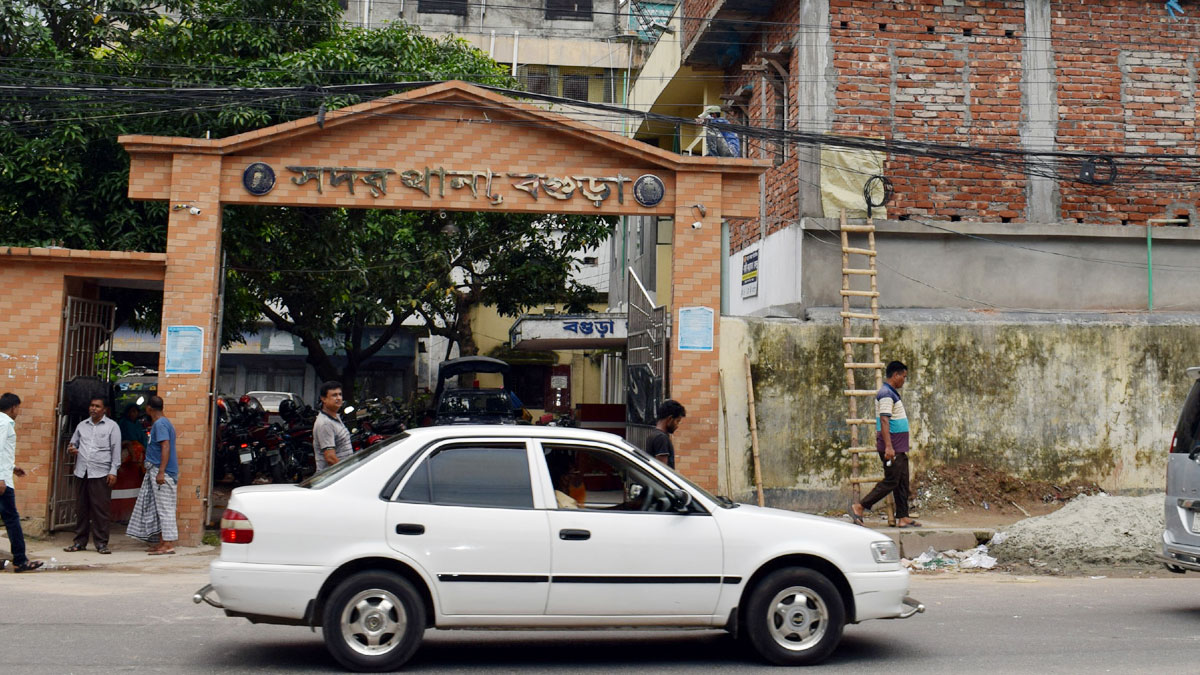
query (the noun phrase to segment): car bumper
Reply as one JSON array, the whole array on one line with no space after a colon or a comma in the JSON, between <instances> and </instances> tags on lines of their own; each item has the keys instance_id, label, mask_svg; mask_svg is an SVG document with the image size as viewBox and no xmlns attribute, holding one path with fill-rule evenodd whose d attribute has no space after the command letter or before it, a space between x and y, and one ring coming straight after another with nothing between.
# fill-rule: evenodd
<instances>
[{"instance_id":1,"label":"car bumper","mask_svg":"<svg viewBox=\"0 0 1200 675\"><path fill-rule=\"evenodd\" d=\"M924 611L924 606L908 596L909 574L907 570L901 569L896 571L847 574L848 580L854 592L855 606L856 611L854 621L859 622L871 619L882 619L905 618Z\"/></svg>"},{"instance_id":2,"label":"car bumper","mask_svg":"<svg viewBox=\"0 0 1200 675\"><path fill-rule=\"evenodd\" d=\"M275 565L231 562L218 560L211 563L210 570L211 585L217 594L226 613L300 620L304 618L310 601L316 598L329 570L323 567L288 565Z\"/></svg>"},{"instance_id":3,"label":"car bumper","mask_svg":"<svg viewBox=\"0 0 1200 675\"><path fill-rule=\"evenodd\" d=\"M1180 571L1191 571L1200 572L1200 547L1190 546L1174 542L1170 539L1169 532L1164 532L1162 549L1160 553L1155 555L1155 559L1170 568L1176 568Z\"/></svg>"}]
</instances>

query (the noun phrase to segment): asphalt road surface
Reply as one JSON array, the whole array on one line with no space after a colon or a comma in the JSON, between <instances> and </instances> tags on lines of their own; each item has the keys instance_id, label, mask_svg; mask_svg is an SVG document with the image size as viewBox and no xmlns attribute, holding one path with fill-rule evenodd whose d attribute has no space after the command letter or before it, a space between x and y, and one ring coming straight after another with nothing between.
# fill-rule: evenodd
<instances>
[{"instance_id":1,"label":"asphalt road surface","mask_svg":"<svg viewBox=\"0 0 1200 675\"><path fill-rule=\"evenodd\" d=\"M997 573L914 575L911 593L929 607L927 613L904 621L875 621L848 627L839 649L815 674L878 672L930 674L974 672L1015 673L1141 673L1190 672L1200 651L1200 575L1123 578L1018 577ZM225 618L219 610L190 602L191 593L207 582L204 556L145 567L43 572L23 575L0 574L0 673L29 674L100 673L181 673L328 672L338 669L323 647L320 633L302 628L252 625L243 620ZM775 672L721 631L622 630L613 632L431 631L407 671L418 673L612 673Z\"/></svg>"}]
</instances>

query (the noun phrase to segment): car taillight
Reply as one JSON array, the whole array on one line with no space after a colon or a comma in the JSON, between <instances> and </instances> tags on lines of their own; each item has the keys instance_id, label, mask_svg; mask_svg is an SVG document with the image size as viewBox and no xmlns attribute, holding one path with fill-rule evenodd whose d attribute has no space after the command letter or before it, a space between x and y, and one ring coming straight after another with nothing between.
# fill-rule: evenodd
<instances>
[{"instance_id":1,"label":"car taillight","mask_svg":"<svg viewBox=\"0 0 1200 675\"><path fill-rule=\"evenodd\" d=\"M1169 453L1174 453L1175 451L1177 440L1177 432L1175 432L1172 437L1169 448Z\"/></svg>"},{"instance_id":2,"label":"car taillight","mask_svg":"<svg viewBox=\"0 0 1200 675\"><path fill-rule=\"evenodd\" d=\"M253 527L246 515L231 509L226 509L223 514L220 525L220 534L222 543L247 544L253 542Z\"/></svg>"}]
</instances>

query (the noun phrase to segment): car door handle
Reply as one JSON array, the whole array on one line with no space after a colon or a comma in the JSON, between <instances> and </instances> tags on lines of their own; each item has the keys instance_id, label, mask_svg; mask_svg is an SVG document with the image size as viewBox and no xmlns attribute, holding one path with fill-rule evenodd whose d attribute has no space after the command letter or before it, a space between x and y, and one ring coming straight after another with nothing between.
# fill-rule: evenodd
<instances>
[{"instance_id":1,"label":"car door handle","mask_svg":"<svg viewBox=\"0 0 1200 675\"><path fill-rule=\"evenodd\" d=\"M395 533L401 535L420 535L425 533L425 525L418 524L400 523L395 526Z\"/></svg>"},{"instance_id":2,"label":"car door handle","mask_svg":"<svg viewBox=\"0 0 1200 675\"><path fill-rule=\"evenodd\" d=\"M580 541L590 539L591 534L589 530L575 529L564 529L559 532L560 539L571 541Z\"/></svg>"}]
</instances>

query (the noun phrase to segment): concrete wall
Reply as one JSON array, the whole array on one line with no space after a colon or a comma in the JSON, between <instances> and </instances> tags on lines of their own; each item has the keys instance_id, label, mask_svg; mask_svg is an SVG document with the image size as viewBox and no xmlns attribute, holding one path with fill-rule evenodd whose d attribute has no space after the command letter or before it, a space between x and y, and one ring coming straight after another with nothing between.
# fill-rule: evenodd
<instances>
[{"instance_id":1,"label":"concrete wall","mask_svg":"<svg viewBox=\"0 0 1200 675\"><path fill-rule=\"evenodd\" d=\"M880 303L883 308L957 308L999 311L1146 311L1148 304L1147 246L1145 226L1050 225L1011 223L908 221L875 221ZM731 304L731 314L803 317L803 308L840 306L841 270L840 236L836 219L807 219L768 235L760 262L760 297L756 303ZM1166 225L1152 227L1154 310L1200 311L1200 296L1195 291L1194 276L1200 268L1200 230ZM739 297L741 251L731 255L727 290L732 301ZM801 277L791 295L782 293L794 273ZM865 245L860 235L851 238L851 245ZM866 284L861 278L853 280L855 289ZM866 266L860 257L851 264Z\"/></svg>"},{"instance_id":2,"label":"concrete wall","mask_svg":"<svg viewBox=\"0 0 1200 675\"><path fill-rule=\"evenodd\" d=\"M1200 315L1133 316L1129 315L1045 316L975 315L965 312L894 312L884 314L884 360L899 359L911 368L904 396L913 424L914 472L939 462L974 461L994 465L1022 476L1051 480L1081 477L1097 480L1108 491L1152 491L1162 489L1167 452L1178 412L1190 385L1184 368L1200 363ZM849 494L843 483L851 468L844 451L848 437L839 319L831 312L814 320L721 318L723 411L721 417L720 489L745 502L753 499L744 355L749 355L754 381L762 471L769 504L804 510L842 509ZM871 476L880 473L875 459L868 455L863 461Z\"/></svg>"},{"instance_id":3,"label":"concrete wall","mask_svg":"<svg viewBox=\"0 0 1200 675\"><path fill-rule=\"evenodd\" d=\"M726 282L729 301L729 314L736 316L799 316L801 312L801 294L802 262L799 253L802 249L803 229L793 227L771 233L763 244L756 243L730 256ZM742 298L742 283L744 256L755 251L759 254L758 288L756 297Z\"/></svg>"}]
</instances>

